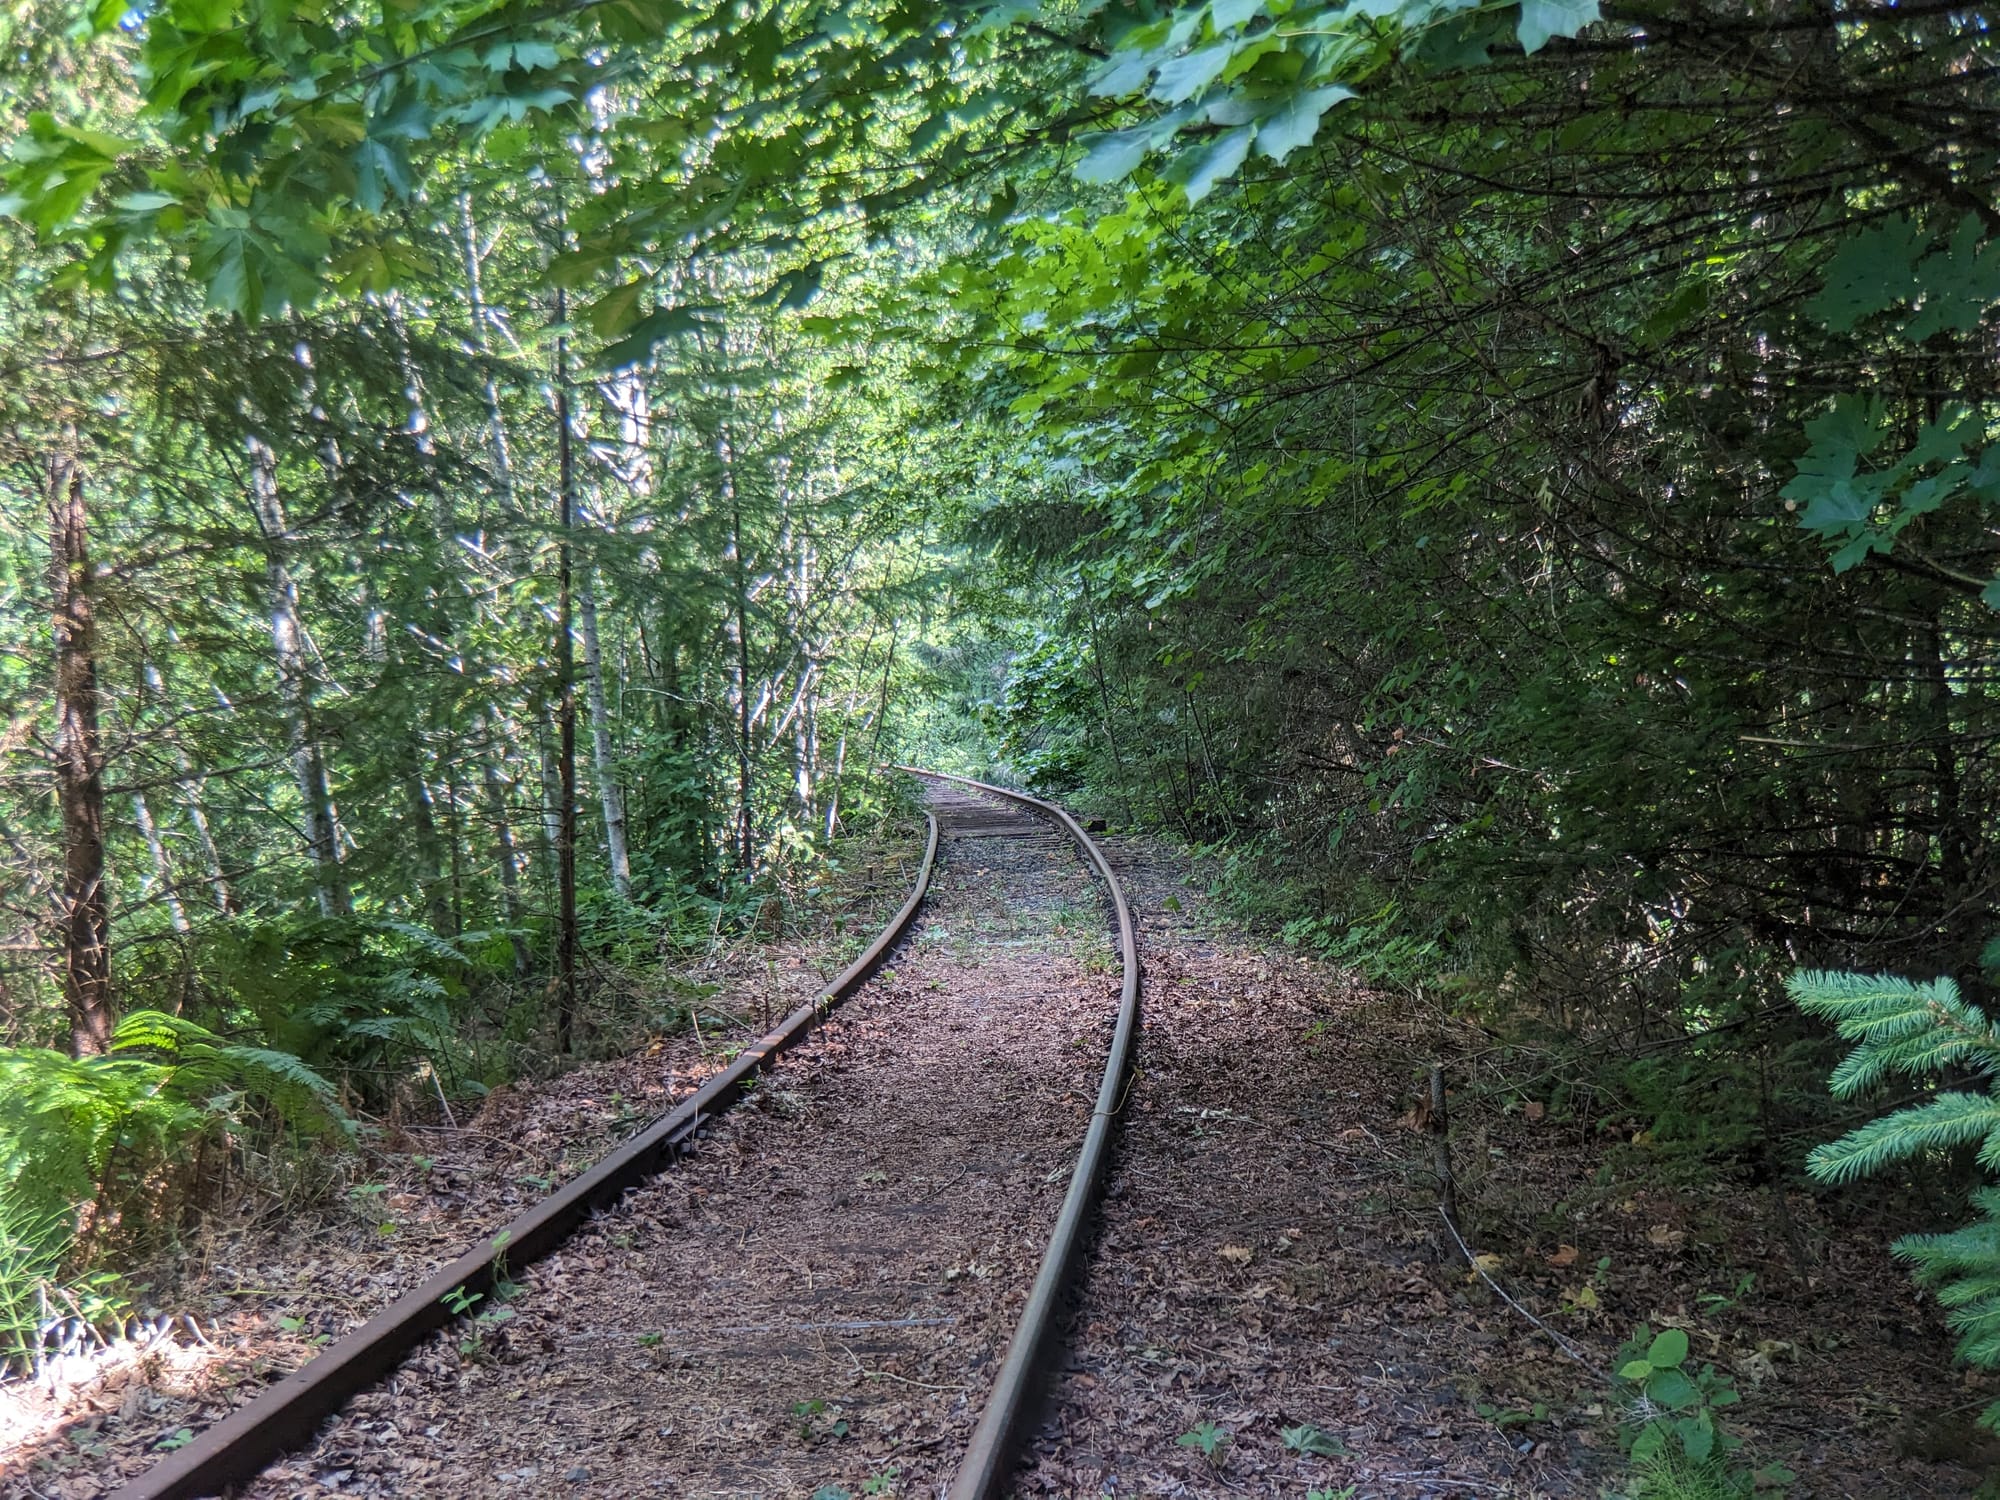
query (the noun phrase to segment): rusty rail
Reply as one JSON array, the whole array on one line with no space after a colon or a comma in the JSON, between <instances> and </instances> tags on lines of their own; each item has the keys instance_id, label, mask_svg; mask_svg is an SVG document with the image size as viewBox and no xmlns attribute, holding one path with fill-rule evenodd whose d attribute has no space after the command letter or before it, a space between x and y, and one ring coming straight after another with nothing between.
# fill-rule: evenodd
<instances>
[{"instance_id":1,"label":"rusty rail","mask_svg":"<svg viewBox=\"0 0 2000 1500\"><path fill-rule=\"evenodd\" d=\"M113 1492L112 1500L187 1500L254 1476L282 1453L309 1440L322 1421L354 1394L384 1378L421 1339L454 1318L451 1306L488 1292L502 1268L523 1268L562 1244L585 1219L690 1151L700 1129L738 1100L762 1066L810 1032L818 1020L860 987L911 925L929 887L939 844L938 821L930 816L925 851L911 895L870 947L812 1002L796 1011L681 1105L286 1378L197 1436L193 1441Z\"/></svg>"},{"instance_id":2,"label":"rusty rail","mask_svg":"<svg viewBox=\"0 0 2000 1500\"><path fill-rule=\"evenodd\" d=\"M1123 967L1120 1008L1093 1116L1071 1176L1065 1199L1022 1315L948 1494L948 1500L990 1500L1002 1494L1012 1471L1022 1428L1040 1394L1046 1359L1052 1354L1064 1291L1075 1265L1096 1198L1113 1122L1118 1112L1138 1024L1141 978L1134 923L1123 891L1102 851L1070 814L1043 799L966 778L896 766L912 774L954 782L1025 805L1051 818L1068 832L1105 881L1114 907Z\"/></svg>"}]
</instances>

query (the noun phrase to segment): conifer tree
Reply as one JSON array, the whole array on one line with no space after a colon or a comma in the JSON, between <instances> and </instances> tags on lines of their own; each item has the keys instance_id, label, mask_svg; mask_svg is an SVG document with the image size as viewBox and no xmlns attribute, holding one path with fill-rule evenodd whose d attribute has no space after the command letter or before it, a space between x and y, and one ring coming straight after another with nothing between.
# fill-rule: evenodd
<instances>
[{"instance_id":1,"label":"conifer tree","mask_svg":"<svg viewBox=\"0 0 2000 1500\"><path fill-rule=\"evenodd\" d=\"M1965 1000L1950 977L1919 983L1891 976L1801 970L1786 985L1800 1009L1834 1022L1841 1036L1858 1043L1832 1074L1829 1087L1837 1097L1850 1098L1876 1087L1895 1074L1926 1081L1946 1069L1967 1070L1987 1080L1987 1089L1939 1092L1926 1103L1897 1109L1812 1152L1808 1169L1823 1182L1844 1183L1955 1149L1976 1148L1976 1161L1990 1172L2000 1171L2000 1022ZM1911 1264L1917 1281L1934 1290L1958 1339L1957 1352L1967 1362L1987 1368L2000 1367L2000 1186L1988 1185L1970 1195L1979 1218L1952 1232L1904 1236L1893 1245L1895 1255ZM1981 1414L1983 1423L2000 1429L2000 1401Z\"/></svg>"}]
</instances>

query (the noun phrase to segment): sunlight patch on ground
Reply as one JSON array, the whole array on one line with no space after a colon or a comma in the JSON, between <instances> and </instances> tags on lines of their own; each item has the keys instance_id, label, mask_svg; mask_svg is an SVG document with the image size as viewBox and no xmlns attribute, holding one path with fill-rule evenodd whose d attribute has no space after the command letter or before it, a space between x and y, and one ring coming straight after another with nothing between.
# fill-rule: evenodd
<instances>
[{"instance_id":1,"label":"sunlight patch on ground","mask_svg":"<svg viewBox=\"0 0 2000 1500\"><path fill-rule=\"evenodd\" d=\"M53 1358L32 1378L0 1384L0 1479L48 1450L65 1427L93 1416L117 1415L123 1423L142 1424L151 1402L162 1397L176 1410L186 1401L209 1391L226 1359L222 1351L201 1343L151 1337L119 1341Z\"/></svg>"}]
</instances>

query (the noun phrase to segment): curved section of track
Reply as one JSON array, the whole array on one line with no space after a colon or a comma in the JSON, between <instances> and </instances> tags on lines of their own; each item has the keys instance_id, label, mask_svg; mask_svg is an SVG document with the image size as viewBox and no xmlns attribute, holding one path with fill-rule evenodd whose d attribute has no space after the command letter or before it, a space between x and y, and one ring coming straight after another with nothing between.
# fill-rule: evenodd
<instances>
[{"instance_id":1,"label":"curved section of track","mask_svg":"<svg viewBox=\"0 0 2000 1500\"><path fill-rule=\"evenodd\" d=\"M1054 1341L1066 1289L1076 1263L1101 1180L1110 1137L1129 1072L1139 1016L1141 975L1134 923L1122 886L1100 848L1070 814L1043 799L969 779L901 767L912 774L966 786L1034 809L1062 826L1105 882L1113 907L1122 968L1120 1003L1113 1036L1091 1120L1070 1179L1068 1192L1016 1331L949 1493L949 1500L988 1500L1002 1492L1013 1465L1024 1419L1031 1413Z\"/></svg>"},{"instance_id":2,"label":"curved section of track","mask_svg":"<svg viewBox=\"0 0 2000 1500\"><path fill-rule=\"evenodd\" d=\"M1095 1203L1135 1047L1141 984L1135 928L1124 892L1104 854L1073 817L1047 801L966 779L903 767L932 785L929 836L916 887L887 930L826 990L665 1118L307 1365L117 1492L117 1500L179 1500L253 1477L282 1453L311 1442L306 1472L353 1465L360 1492L378 1494L544 1493L645 1494L762 1497L883 1473L951 1500L989 1500L1003 1493L1035 1406ZM509 1315L510 1353L463 1363L447 1344L423 1343L466 1299L547 1256ZM1093 874L1109 899L1121 972L1115 1018L1105 1008L1108 958L1089 918ZM691 1150L695 1136L769 1072L756 1107L736 1115L684 1169L626 1196ZM768 1066L850 995L854 1002L780 1070ZM287 1493L288 1464L251 1486L250 1495ZM866 994L856 993L906 936L910 947ZM936 865L945 871L933 909L913 935Z\"/></svg>"},{"instance_id":3,"label":"curved section of track","mask_svg":"<svg viewBox=\"0 0 2000 1500\"><path fill-rule=\"evenodd\" d=\"M914 923L930 885L939 846L938 820L929 816L925 852L909 897L877 938L814 1002L797 1010L680 1105L588 1170L277 1384L114 1493L113 1500L175 1500L207 1494L256 1475L277 1456L309 1439L320 1423L356 1393L385 1377L420 1340L455 1317L453 1311L491 1289L500 1265L516 1270L532 1264L563 1243L587 1218L684 1156L707 1124L738 1101L765 1067L811 1032L823 1017L863 986Z\"/></svg>"}]
</instances>

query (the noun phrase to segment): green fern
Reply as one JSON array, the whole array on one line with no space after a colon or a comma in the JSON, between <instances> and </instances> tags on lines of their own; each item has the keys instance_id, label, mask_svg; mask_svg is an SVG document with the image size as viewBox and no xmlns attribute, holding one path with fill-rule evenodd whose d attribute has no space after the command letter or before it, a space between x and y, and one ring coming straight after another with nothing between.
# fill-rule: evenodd
<instances>
[{"instance_id":1,"label":"green fern","mask_svg":"<svg viewBox=\"0 0 2000 1500\"><path fill-rule=\"evenodd\" d=\"M301 1059L316 1072L343 1080L366 1098L380 1098L409 1069L425 1063L449 1081L472 1071L465 1038L468 980L482 965L474 955L490 934L469 933L451 941L419 926L360 916L330 918L291 913L275 919L216 924L206 936L199 966L226 1013L256 1017L268 1044Z\"/></svg>"},{"instance_id":2,"label":"green fern","mask_svg":"<svg viewBox=\"0 0 2000 1500\"><path fill-rule=\"evenodd\" d=\"M1921 984L1889 975L1874 976L1808 971L1791 976L1786 988L1803 1011L1833 1020L1841 1035L1859 1043L1830 1076L1830 1091L1849 1098L1897 1073L1922 1080L1951 1065L1993 1077L2000 1072L2000 1023L1964 999L1948 977ZM1823 1182L1846 1183L1910 1160L1975 1145L1981 1166L2000 1172L2000 1080L1983 1093L1953 1090L1882 1116L1809 1153L1808 1171ZM1934 1292L1957 1338L1958 1357L1984 1368L2000 1367L2000 1185L1976 1189L1971 1201L1980 1218L1952 1232L1905 1236L1892 1246L1895 1256L1911 1264L1914 1279ZM2000 1402L1984 1411L1981 1422L2000 1429Z\"/></svg>"},{"instance_id":3,"label":"green fern","mask_svg":"<svg viewBox=\"0 0 2000 1500\"><path fill-rule=\"evenodd\" d=\"M112 1177L115 1156L125 1181L144 1184L198 1140L244 1119L253 1107L266 1108L295 1128L322 1135L346 1135L352 1128L324 1078L288 1053L231 1043L193 1022L154 1011L138 1011L118 1024L106 1055L75 1059L42 1048L0 1048L0 1189L13 1191L32 1211L74 1214L82 1204L118 1195Z\"/></svg>"},{"instance_id":4,"label":"green fern","mask_svg":"<svg viewBox=\"0 0 2000 1500\"><path fill-rule=\"evenodd\" d=\"M141 1051L155 1054L169 1071L159 1082L162 1094L204 1106L211 1114L231 1114L244 1097L268 1103L287 1124L313 1134L347 1134L353 1127L339 1107L331 1083L293 1054L275 1049L232 1044L194 1022L157 1011L137 1011L122 1019L112 1037L114 1058Z\"/></svg>"}]
</instances>

